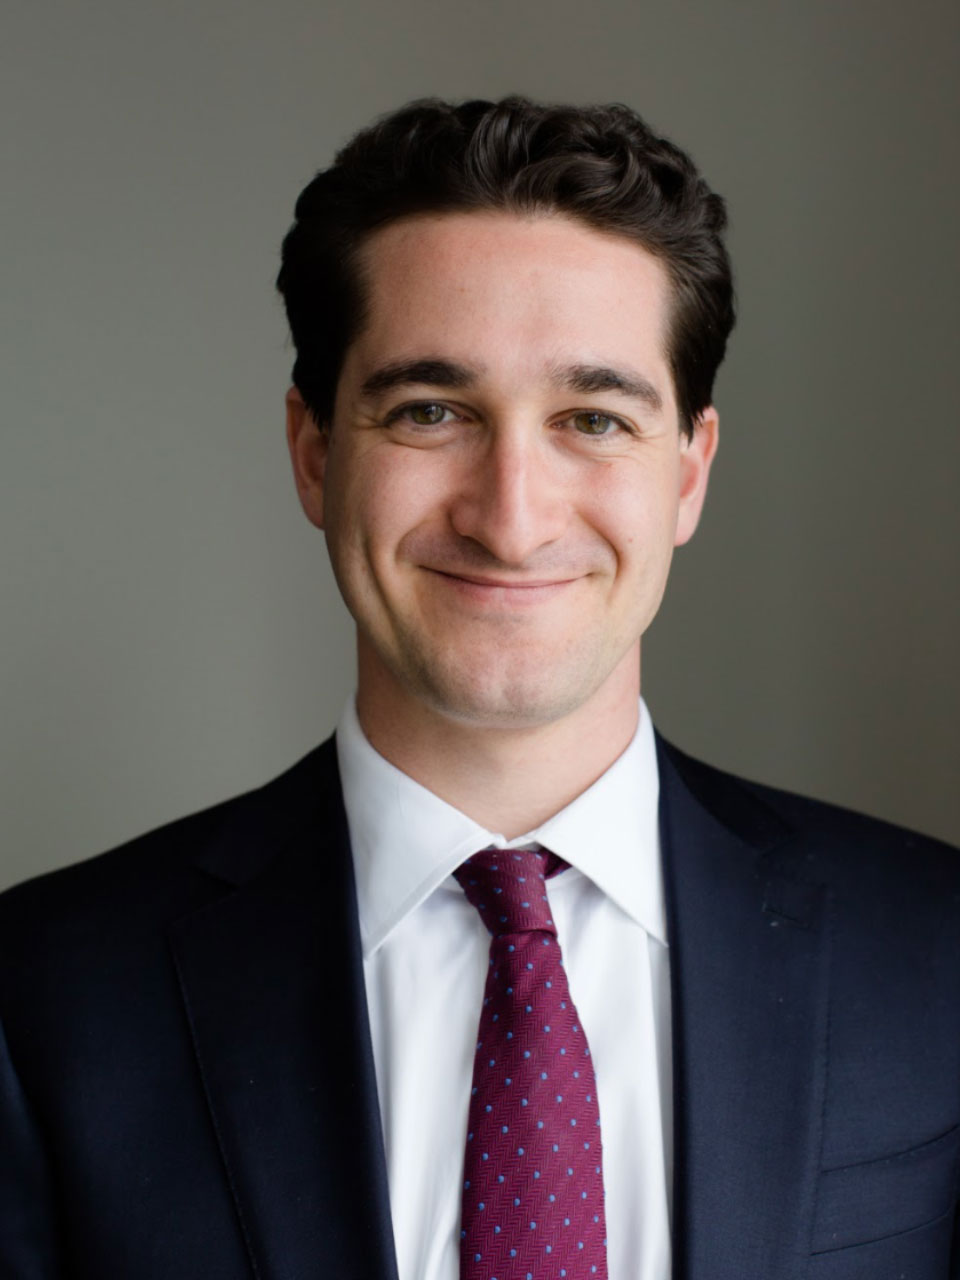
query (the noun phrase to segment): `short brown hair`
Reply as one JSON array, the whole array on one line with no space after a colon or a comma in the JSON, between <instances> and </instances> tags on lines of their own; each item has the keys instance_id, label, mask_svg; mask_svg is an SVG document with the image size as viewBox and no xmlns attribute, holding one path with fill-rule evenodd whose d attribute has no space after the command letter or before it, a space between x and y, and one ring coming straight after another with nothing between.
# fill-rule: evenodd
<instances>
[{"instance_id":1,"label":"short brown hair","mask_svg":"<svg viewBox=\"0 0 960 1280\"><path fill-rule=\"evenodd\" d=\"M726 226L725 202L707 186L687 154L653 132L633 110L620 104L594 106L542 105L514 95L495 102L472 100L458 105L433 98L410 103L360 132L337 153L333 166L318 173L297 198L294 224L284 239L277 287L283 295L296 353L292 379L318 422L329 423L344 355L364 324L364 302L357 257L369 234L395 220L420 213L483 211L564 213L591 227L634 240L664 263L673 286L667 350L683 432L692 434L698 415L711 403L713 384L735 318L730 260L721 236Z\"/></svg>"}]
</instances>

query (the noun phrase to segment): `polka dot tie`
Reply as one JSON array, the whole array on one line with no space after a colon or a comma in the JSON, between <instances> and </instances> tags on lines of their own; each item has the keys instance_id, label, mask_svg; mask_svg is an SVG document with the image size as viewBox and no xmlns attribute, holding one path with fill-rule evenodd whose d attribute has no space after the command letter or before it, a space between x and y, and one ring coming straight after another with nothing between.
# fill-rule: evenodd
<instances>
[{"instance_id":1,"label":"polka dot tie","mask_svg":"<svg viewBox=\"0 0 960 1280\"><path fill-rule=\"evenodd\" d=\"M607 1280L606 1247L599 1109L590 1050L571 997L547 897L546 878L568 865L555 855L538 847L526 850L484 850L468 859L454 874L491 933L490 959L479 1025L465 1155L460 1250L462 1280Z\"/></svg>"}]
</instances>

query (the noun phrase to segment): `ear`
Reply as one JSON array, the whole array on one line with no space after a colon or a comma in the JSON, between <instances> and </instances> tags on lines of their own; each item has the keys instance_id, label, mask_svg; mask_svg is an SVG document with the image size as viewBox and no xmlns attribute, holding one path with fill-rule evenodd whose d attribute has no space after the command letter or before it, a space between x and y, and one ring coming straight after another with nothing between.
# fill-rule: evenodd
<instances>
[{"instance_id":1,"label":"ear","mask_svg":"<svg viewBox=\"0 0 960 1280\"><path fill-rule=\"evenodd\" d=\"M323 500L325 470L329 444L329 428L319 426L296 387L291 387L286 396L286 434L298 495L307 518L319 529L324 529Z\"/></svg>"},{"instance_id":2,"label":"ear","mask_svg":"<svg viewBox=\"0 0 960 1280\"><path fill-rule=\"evenodd\" d=\"M685 436L681 442L679 480L679 501L676 532L674 546L680 546L689 541L697 527L705 498L710 470L718 446L719 432L718 414L713 406L708 406L695 421L693 434L688 440Z\"/></svg>"}]
</instances>

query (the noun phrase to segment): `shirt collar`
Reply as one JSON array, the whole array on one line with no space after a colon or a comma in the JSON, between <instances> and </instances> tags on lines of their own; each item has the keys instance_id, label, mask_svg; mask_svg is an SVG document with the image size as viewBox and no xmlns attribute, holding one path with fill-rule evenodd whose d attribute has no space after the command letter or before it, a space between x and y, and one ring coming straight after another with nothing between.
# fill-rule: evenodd
<instances>
[{"instance_id":1,"label":"shirt collar","mask_svg":"<svg viewBox=\"0 0 960 1280\"><path fill-rule=\"evenodd\" d=\"M667 943L658 831L659 782L653 728L645 702L640 700L637 730L627 748L592 786L533 831L513 840L487 830L395 767L375 750L363 734L351 696L337 726L336 739L339 766L353 853L362 946L365 959L377 949L404 917L442 885L461 892L450 874L466 857L484 847L514 847L537 842L552 850L589 879L655 939Z\"/></svg>"}]
</instances>

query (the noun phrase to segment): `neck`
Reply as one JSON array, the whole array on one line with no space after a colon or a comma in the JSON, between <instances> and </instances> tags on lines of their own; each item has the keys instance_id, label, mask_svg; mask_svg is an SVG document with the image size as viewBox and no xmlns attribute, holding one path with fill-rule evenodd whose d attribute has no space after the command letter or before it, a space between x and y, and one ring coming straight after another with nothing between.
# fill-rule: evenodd
<instances>
[{"instance_id":1,"label":"neck","mask_svg":"<svg viewBox=\"0 0 960 1280\"><path fill-rule=\"evenodd\" d=\"M362 663L356 706L362 730L373 747L399 769L489 830L513 839L539 826L593 784L629 745L638 723L639 655L633 652L599 690L574 711L547 723L519 728L478 726L448 717L400 690L386 691L378 680L365 679Z\"/></svg>"}]
</instances>

